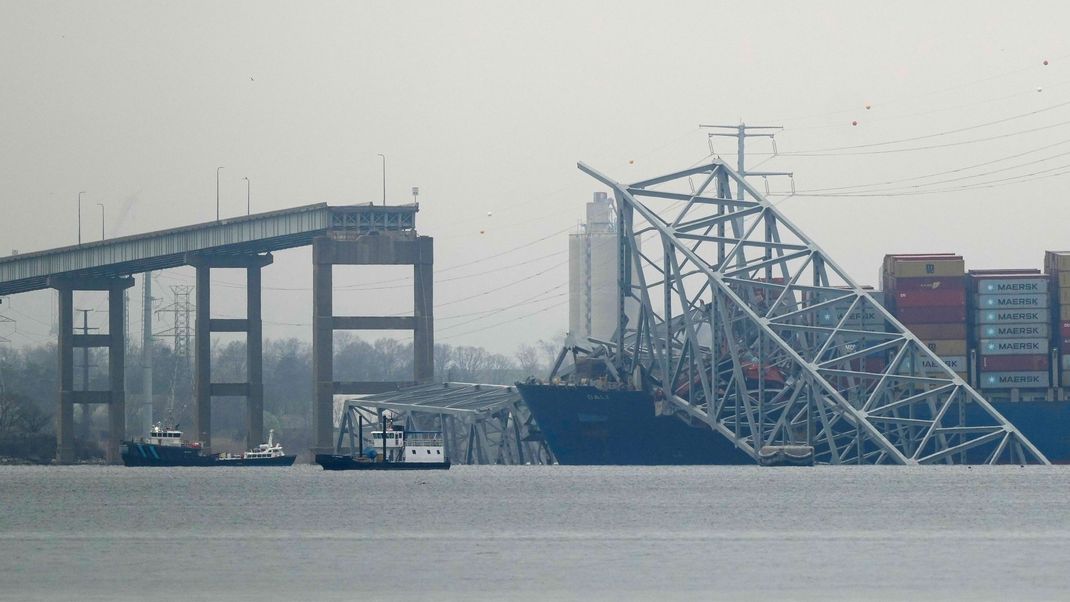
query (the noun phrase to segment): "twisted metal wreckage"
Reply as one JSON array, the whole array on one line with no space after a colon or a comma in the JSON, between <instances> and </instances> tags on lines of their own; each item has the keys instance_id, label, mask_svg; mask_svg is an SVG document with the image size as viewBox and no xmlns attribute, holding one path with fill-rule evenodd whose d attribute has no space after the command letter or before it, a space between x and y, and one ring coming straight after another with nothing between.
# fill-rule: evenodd
<instances>
[{"instance_id":1,"label":"twisted metal wreckage","mask_svg":"<svg viewBox=\"0 0 1070 602\"><path fill-rule=\"evenodd\" d=\"M579 168L612 189L616 199L619 252L617 329L612 340L573 346L583 362L604 364L602 372L618 382L650 390L662 414L672 413L689 422L706 424L755 460L764 446L812 445L816 462L830 464L1049 463L1042 453L1008 421L876 301L758 190L719 159L707 164L628 185L619 183L581 162ZM559 375L566 355L562 352L554 371Z\"/></svg>"}]
</instances>

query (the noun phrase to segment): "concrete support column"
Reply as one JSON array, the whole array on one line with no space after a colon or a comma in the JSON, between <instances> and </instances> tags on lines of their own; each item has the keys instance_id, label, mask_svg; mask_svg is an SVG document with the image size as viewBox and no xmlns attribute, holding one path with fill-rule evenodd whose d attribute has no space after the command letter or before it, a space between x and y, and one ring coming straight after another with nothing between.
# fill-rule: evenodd
<instances>
[{"instance_id":1,"label":"concrete support column","mask_svg":"<svg viewBox=\"0 0 1070 602\"><path fill-rule=\"evenodd\" d=\"M197 438L207 450L211 450L211 348L210 325L211 308L210 279L210 267L206 263L196 264L196 306L194 356L194 393L195 401L194 414L195 430Z\"/></svg>"},{"instance_id":2,"label":"concrete support column","mask_svg":"<svg viewBox=\"0 0 1070 602\"><path fill-rule=\"evenodd\" d=\"M313 377L314 384L312 416L315 435L313 453L330 453L333 449L333 402L334 390L333 367L333 270L332 263L321 259L320 248L331 243L326 239L316 239L313 243Z\"/></svg>"},{"instance_id":3,"label":"concrete support column","mask_svg":"<svg viewBox=\"0 0 1070 602\"><path fill-rule=\"evenodd\" d=\"M58 348L59 402L56 417L56 432L57 440L56 461L61 464L68 464L74 461L74 430L73 407L74 385L73 352L73 289L64 287L58 289Z\"/></svg>"},{"instance_id":4,"label":"concrete support column","mask_svg":"<svg viewBox=\"0 0 1070 602\"><path fill-rule=\"evenodd\" d=\"M262 350L263 344L262 309L261 264L246 267L247 281L247 381L248 385L246 411L247 448L252 449L264 442L263 411L264 392L263 381L263 363Z\"/></svg>"},{"instance_id":5,"label":"concrete support column","mask_svg":"<svg viewBox=\"0 0 1070 602\"><path fill-rule=\"evenodd\" d=\"M75 461L73 410L74 404L86 404L100 403L108 405L109 431L105 449L106 461L117 464L120 460L120 445L125 433L125 335L124 330L125 290L134 284L132 278L70 277L51 276L48 280L48 286L58 291L58 343L59 403L56 420L57 449L56 462L64 465ZM108 291L109 329L108 335L75 335L73 320L73 297L76 290ZM73 358L75 346L86 348L109 347L109 391L75 390Z\"/></svg>"},{"instance_id":6,"label":"concrete support column","mask_svg":"<svg viewBox=\"0 0 1070 602\"><path fill-rule=\"evenodd\" d=\"M125 438L125 347L125 288L114 287L108 293L109 317L108 333L110 402L108 406L109 427L108 442L106 449L106 461L110 464L118 464L121 460L119 450L121 441Z\"/></svg>"},{"instance_id":7,"label":"concrete support column","mask_svg":"<svg viewBox=\"0 0 1070 602\"><path fill-rule=\"evenodd\" d=\"M414 268L414 379L417 383L426 384L434 381L433 285L433 239L425 236L417 237L416 256Z\"/></svg>"}]
</instances>

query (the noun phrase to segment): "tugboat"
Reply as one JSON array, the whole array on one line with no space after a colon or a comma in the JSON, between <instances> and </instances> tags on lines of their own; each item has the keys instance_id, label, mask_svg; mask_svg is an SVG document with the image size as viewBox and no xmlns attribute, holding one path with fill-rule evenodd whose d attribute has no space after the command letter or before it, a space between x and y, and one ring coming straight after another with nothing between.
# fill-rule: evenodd
<instances>
[{"instance_id":1,"label":"tugboat","mask_svg":"<svg viewBox=\"0 0 1070 602\"><path fill-rule=\"evenodd\" d=\"M227 453L218 455L217 460L218 465L239 466L291 466L296 459L296 455L285 455L282 446L274 441L274 430L269 430L268 442L260 444L257 449L247 451L241 454L231 454Z\"/></svg>"},{"instance_id":2,"label":"tugboat","mask_svg":"<svg viewBox=\"0 0 1070 602\"><path fill-rule=\"evenodd\" d=\"M206 452L200 442L187 442L182 440L182 432L175 427L165 427L158 423L151 429L149 436L135 440L121 442L120 453L125 466L158 466L162 467L185 466L291 466L296 459L296 455L285 455L280 444L274 443L274 430L270 431L268 443L259 445L257 449L240 454L211 454Z\"/></svg>"},{"instance_id":3,"label":"tugboat","mask_svg":"<svg viewBox=\"0 0 1070 602\"><path fill-rule=\"evenodd\" d=\"M326 470L416 470L449 469L452 463L445 454L443 435L438 431L407 431L391 423L385 423L382 430L372 431L373 446L353 454L342 454L338 449L336 454L317 454L314 460ZM363 418L359 418L358 440L363 446ZM347 412L343 427L343 434L350 418Z\"/></svg>"}]
</instances>

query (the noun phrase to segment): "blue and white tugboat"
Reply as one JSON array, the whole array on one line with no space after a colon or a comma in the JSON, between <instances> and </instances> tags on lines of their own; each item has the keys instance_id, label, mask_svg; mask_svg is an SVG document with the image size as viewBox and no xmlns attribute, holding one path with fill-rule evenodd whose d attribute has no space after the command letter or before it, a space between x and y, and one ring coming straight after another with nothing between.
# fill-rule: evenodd
<instances>
[{"instance_id":1,"label":"blue and white tugboat","mask_svg":"<svg viewBox=\"0 0 1070 602\"><path fill-rule=\"evenodd\" d=\"M151 430L148 437L122 442L120 449L122 460L126 466L154 466L161 467L184 466L292 466L297 455L286 455L280 445L274 441L274 430L270 431L268 442L242 454L212 454L207 452L199 442L187 442L182 439L182 431L156 423Z\"/></svg>"},{"instance_id":2,"label":"blue and white tugboat","mask_svg":"<svg viewBox=\"0 0 1070 602\"><path fill-rule=\"evenodd\" d=\"M338 450L333 454L317 454L314 460L326 470L415 470L450 469L451 463L445 452L443 436L440 431L418 431L395 428L392 423L385 423L382 430L372 431L372 445L358 453L344 454ZM363 446L363 420L359 419L358 440ZM346 424L342 425L345 433Z\"/></svg>"}]
</instances>

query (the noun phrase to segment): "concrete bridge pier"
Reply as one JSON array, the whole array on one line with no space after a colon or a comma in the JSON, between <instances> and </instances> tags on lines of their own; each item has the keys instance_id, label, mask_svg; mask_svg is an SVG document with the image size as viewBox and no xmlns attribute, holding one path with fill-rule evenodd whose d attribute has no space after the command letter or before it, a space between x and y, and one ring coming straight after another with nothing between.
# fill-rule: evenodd
<instances>
[{"instance_id":1,"label":"concrete bridge pier","mask_svg":"<svg viewBox=\"0 0 1070 602\"><path fill-rule=\"evenodd\" d=\"M314 384L313 421L315 432L314 453L330 453L334 448L334 396L381 393L416 384L430 383L433 379L433 238L418 235L413 228L411 216L415 213L415 207L369 207L346 208L358 214L344 223L390 224L392 216L409 214L404 227L379 229L372 228L351 230L340 228L313 240L313 362ZM333 367L333 336L335 330L412 330L414 334L414 368L412 381L343 382L335 381ZM412 265L414 270L414 309L412 316L336 316L333 312L333 265Z\"/></svg>"},{"instance_id":2,"label":"concrete bridge pier","mask_svg":"<svg viewBox=\"0 0 1070 602\"><path fill-rule=\"evenodd\" d=\"M48 287L58 290L58 306L59 326L58 341L59 401L56 422L57 448L55 462L68 465L74 461L74 404L106 404L108 408L109 430L105 453L106 461L111 464L120 463L119 446L125 434L125 372L124 291L135 283L132 277L107 278L83 276L77 277L49 276ZM73 295L75 291L106 291L108 295L108 334L75 334L73 320ZM109 390L80 391L74 389L74 350L76 348L109 348Z\"/></svg>"},{"instance_id":3,"label":"concrete bridge pier","mask_svg":"<svg viewBox=\"0 0 1070 602\"><path fill-rule=\"evenodd\" d=\"M185 261L196 268L196 304L194 366L194 419L197 438L207 450L211 451L211 397L216 396L244 396L246 400L246 416L247 450L264 442L263 417L262 301L261 269L273 262L273 256L269 253L261 255L223 255L189 254ZM247 281L247 310L245 319L211 319L211 272L212 268L245 268ZM211 379L211 332L246 332L247 369L246 382L232 383L213 383Z\"/></svg>"}]
</instances>

